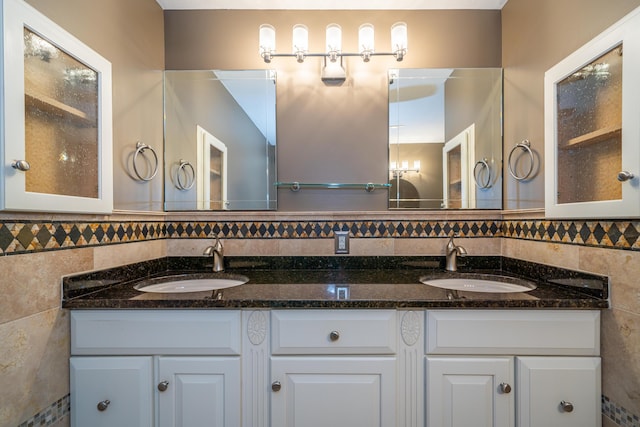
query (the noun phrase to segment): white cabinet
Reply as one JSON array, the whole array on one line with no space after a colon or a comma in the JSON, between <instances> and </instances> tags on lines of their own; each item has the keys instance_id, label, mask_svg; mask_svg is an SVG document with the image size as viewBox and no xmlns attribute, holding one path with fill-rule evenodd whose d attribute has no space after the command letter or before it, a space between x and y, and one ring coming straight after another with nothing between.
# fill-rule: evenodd
<instances>
[{"instance_id":1,"label":"white cabinet","mask_svg":"<svg viewBox=\"0 0 640 427\"><path fill-rule=\"evenodd\" d=\"M271 395L271 427L371 427L418 427L424 425L423 396L423 379L422 349L424 345L423 312L387 310L276 310L271 313L272 336L270 365Z\"/></svg>"},{"instance_id":2,"label":"white cabinet","mask_svg":"<svg viewBox=\"0 0 640 427\"><path fill-rule=\"evenodd\" d=\"M369 427L373 426L392 427L396 425L395 401L396 397L395 357L304 357L272 357L271 364L272 389L271 406L271 426L288 427Z\"/></svg>"},{"instance_id":3,"label":"white cabinet","mask_svg":"<svg viewBox=\"0 0 640 427\"><path fill-rule=\"evenodd\" d=\"M90 310L71 312L71 422L73 427L96 426L164 426L197 427L203 426L238 427L241 421L241 376L240 335L241 313L237 311L192 310L187 311L171 310Z\"/></svg>"},{"instance_id":4,"label":"white cabinet","mask_svg":"<svg viewBox=\"0 0 640 427\"><path fill-rule=\"evenodd\" d=\"M231 427L240 425L240 359L236 357L160 357L158 363L158 379L156 388L160 391L158 395L158 426L163 427L183 427L192 426Z\"/></svg>"},{"instance_id":5,"label":"white cabinet","mask_svg":"<svg viewBox=\"0 0 640 427\"><path fill-rule=\"evenodd\" d=\"M547 217L585 218L640 217L640 83L640 12L640 7L628 15L546 72L545 82L545 205Z\"/></svg>"},{"instance_id":6,"label":"white cabinet","mask_svg":"<svg viewBox=\"0 0 640 427\"><path fill-rule=\"evenodd\" d=\"M512 389L514 381L513 358L509 357L449 357L429 356L427 360L427 425L443 427L513 427L515 418L514 409L515 399Z\"/></svg>"},{"instance_id":7,"label":"white cabinet","mask_svg":"<svg viewBox=\"0 0 640 427\"><path fill-rule=\"evenodd\" d=\"M72 427L111 427L115 426L124 427L153 427L153 396L152 391L153 365L151 357L138 357L72 357L70 364L70 395L72 412L71 423Z\"/></svg>"},{"instance_id":8,"label":"white cabinet","mask_svg":"<svg viewBox=\"0 0 640 427\"><path fill-rule=\"evenodd\" d=\"M2 35L0 50L0 86L2 86L0 132L0 163L2 167L0 174L0 209L29 211L107 213L112 212L112 141L111 64L98 54L22 0L3 0L1 19Z\"/></svg>"},{"instance_id":9,"label":"white cabinet","mask_svg":"<svg viewBox=\"0 0 640 427\"><path fill-rule=\"evenodd\" d=\"M517 390L517 403L518 427L545 427L552 426L575 427L595 427L601 425L601 377L600 358L594 357L517 357L516 362Z\"/></svg>"},{"instance_id":10,"label":"white cabinet","mask_svg":"<svg viewBox=\"0 0 640 427\"><path fill-rule=\"evenodd\" d=\"M539 310L433 310L427 312L426 367L427 390L426 395L427 427L455 427L472 426L509 427L539 427L560 426L601 427L600 399L601 389L599 347L599 331L600 315L599 311Z\"/></svg>"}]
</instances>

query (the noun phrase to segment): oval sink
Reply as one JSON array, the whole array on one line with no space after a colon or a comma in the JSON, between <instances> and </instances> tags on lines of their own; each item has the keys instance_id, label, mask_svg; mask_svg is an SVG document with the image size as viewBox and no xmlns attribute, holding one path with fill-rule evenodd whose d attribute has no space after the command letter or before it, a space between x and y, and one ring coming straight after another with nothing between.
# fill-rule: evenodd
<instances>
[{"instance_id":1,"label":"oval sink","mask_svg":"<svg viewBox=\"0 0 640 427\"><path fill-rule=\"evenodd\" d=\"M535 284L523 280L504 277L501 277L497 280L482 278L467 278L463 277L451 278L434 278L424 277L419 280L424 284L431 286L452 290L473 292L498 293L527 292L536 289Z\"/></svg>"},{"instance_id":2,"label":"oval sink","mask_svg":"<svg viewBox=\"0 0 640 427\"><path fill-rule=\"evenodd\" d=\"M174 278L165 278L159 282L155 280L153 284L148 281L144 282L135 286L134 289L144 292L159 293L180 293L197 292L217 290L241 285L250 281L247 277L239 275L230 275L225 277L205 278L194 278L188 277L176 279Z\"/></svg>"}]
</instances>

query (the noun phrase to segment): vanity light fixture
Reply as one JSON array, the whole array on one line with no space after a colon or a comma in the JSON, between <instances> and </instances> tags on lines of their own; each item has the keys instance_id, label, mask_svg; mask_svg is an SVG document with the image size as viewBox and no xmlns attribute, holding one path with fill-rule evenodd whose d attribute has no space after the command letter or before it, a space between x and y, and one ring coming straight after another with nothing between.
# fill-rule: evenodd
<instances>
[{"instance_id":1,"label":"vanity light fixture","mask_svg":"<svg viewBox=\"0 0 640 427\"><path fill-rule=\"evenodd\" d=\"M299 24L294 25L292 41L293 48L291 53L276 53L276 36L275 29L272 25L266 24L261 25L259 29L259 52L265 63L270 63L273 57L295 57L300 64L308 57L323 57L325 62L323 69L323 80L345 80L345 73L342 63L342 58L346 56L360 56L364 62L369 62L372 56L394 56L397 61L402 61L407 52L407 23L399 22L391 26L391 40L392 52L374 52L374 28L372 24L362 24L359 28L358 35L359 51L355 53L342 52L342 28L337 24L333 23L326 26L326 48L324 53L309 53L308 48L308 29L305 25Z\"/></svg>"},{"instance_id":2,"label":"vanity light fixture","mask_svg":"<svg viewBox=\"0 0 640 427\"><path fill-rule=\"evenodd\" d=\"M390 171L393 175L393 178L402 178L403 174L409 172L413 172L420 173L420 160L413 160L413 168L409 170L408 161L403 160L399 166L399 168L397 162L393 161L390 162Z\"/></svg>"}]
</instances>

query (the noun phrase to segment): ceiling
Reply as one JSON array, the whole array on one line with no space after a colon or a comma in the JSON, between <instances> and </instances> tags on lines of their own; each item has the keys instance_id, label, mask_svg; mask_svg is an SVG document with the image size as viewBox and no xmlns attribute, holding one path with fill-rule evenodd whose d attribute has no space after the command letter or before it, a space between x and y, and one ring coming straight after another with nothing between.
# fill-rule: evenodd
<instances>
[{"instance_id":1,"label":"ceiling","mask_svg":"<svg viewBox=\"0 0 640 427\"><path fill-rule=\"evenodd\" d=\"M283 9L298 10L417 10L440 9L490 9L501 10L508 0L267 0L156 0L164 10L191 9L242 9L265 10Z\"/></svg>"}]
</instances>

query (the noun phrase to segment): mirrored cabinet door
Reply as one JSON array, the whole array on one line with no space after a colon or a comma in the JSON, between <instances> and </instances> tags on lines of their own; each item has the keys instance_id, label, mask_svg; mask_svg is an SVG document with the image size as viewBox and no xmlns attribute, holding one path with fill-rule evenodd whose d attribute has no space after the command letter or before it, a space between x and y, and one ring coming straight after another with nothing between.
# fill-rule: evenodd
<instances>
[{"instance_id":1,"label":"mirrored cabinet door","mask_svg":"<svg viewBox=\"0 0 640 427\"><path fill-rule=\"evenodd\" d=\"M12 210L108 213L112 211L111 156L111 110L110 63L25 3L14 0L4 0L3 5L3 56L2 68L4 91L3 102L4 126L2 134L4 172L3 176L4 196L2 208Z\"/></svg>"},{"instance_id":2,"label":"mirrored cabinet door","mask_svg":"<svg viewBox=\"0 0 640 427\"><path fill-rule=\"evenodd\" d=\"M640 169L640 100L638 96L640 65L640 13L634 12L548 71L545 76L546 176L546 215L553 217L612 217L640 215L639 173Z\"/></svg>"}]
</instances>

